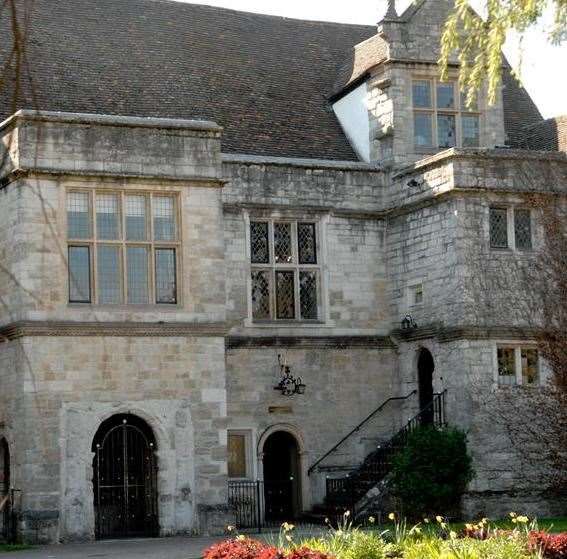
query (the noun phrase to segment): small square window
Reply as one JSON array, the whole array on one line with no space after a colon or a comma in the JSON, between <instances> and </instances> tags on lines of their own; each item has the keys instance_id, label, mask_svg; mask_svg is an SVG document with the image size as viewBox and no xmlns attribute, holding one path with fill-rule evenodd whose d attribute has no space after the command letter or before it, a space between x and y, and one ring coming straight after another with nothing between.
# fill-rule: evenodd
<instances>
[{"instance_id":1,"label":"small square window","mask_svg":"<svg viewBox=\"0 0 567 559\"><path fill-rule=\"evenodd\" d=\"M498 347L497 350L498 378L498 384L503 385L514 385L516 381L515 348L511 347Z\"/></svg>"},{"instance_id":2,"label":"small square window","mask_svg":"<svg viewBox=\"0 0 567 559\"><path fill-rule=\"evenodd\" d=\"M415 146L420 147L432 147L432 118L430 114L426 113L416 112L414 115L414 138Z\"/></svg>"},{"instance_id":3,"label":"small square window","mask_svg":"<svg viewBox=\"0 0 567 559\"><path fill-rule=\"evenodd\" d=\"M531 212L527 209L514 209L514 222L515 244L516 248L522 250L528 250L532 249L531 218Z\"/></svg>"},{"instance_id":4,"label":"small square window","mask_svg":"<svg viewBox=\"0 0 567 559\"><path fill-rule=\"evenodd\" d=\"M490 208L490 246L493 248L508 248L508 231L507 208Z\"/></svg>"},{"instance_id":5,"label":"small square window","mask_svg":"<svg viewBox=\"0 0 567 559\"><path fill-rule=\"evenodd\" d=\"M431 85L430 81L426 80L414 80L412 89L413 93L413 106L419 108L431 108Z\"/></svg>"}]
</instances>

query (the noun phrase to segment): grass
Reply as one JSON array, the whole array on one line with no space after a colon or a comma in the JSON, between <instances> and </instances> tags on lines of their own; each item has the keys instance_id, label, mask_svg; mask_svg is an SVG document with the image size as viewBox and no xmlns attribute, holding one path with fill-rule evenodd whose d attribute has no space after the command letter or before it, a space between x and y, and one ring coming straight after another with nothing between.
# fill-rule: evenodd
<instances>
[{"instance_id":1,"label":"grass","mask_svg":"<svg viewBox=\"0 0 567 559\"><path fill-rule=\"evenodd\" d=\"M12 552L26 550L31 548L32 546L25 544L0 544L0 552Z\"/></svg>"}]
</instances>

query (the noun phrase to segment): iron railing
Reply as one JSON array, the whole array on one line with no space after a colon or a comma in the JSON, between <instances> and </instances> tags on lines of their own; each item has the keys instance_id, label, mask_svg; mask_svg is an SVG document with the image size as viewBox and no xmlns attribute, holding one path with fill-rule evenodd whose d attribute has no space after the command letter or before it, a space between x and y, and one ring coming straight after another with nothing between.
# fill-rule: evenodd
<instances>
[{"instance_id":1,"label":"iron railing","mask_svg":"<svg viewBox=\"0 0 567 559\"><path fill-rule=\"evenodd\" d=\"M409 435L419 427L425 425L430 425L443 428L446 424L445 407L446 390L442 392L434 394L432 401L417 414L413 417L387 442L368 455L362 465L345 477L337 478L326 478L326 505L333 512L348 510L356 517L356 503L373 487L386 477L391 471L394 457L407 443Z\"/></svg>"},{"instance_id":2,"label":"iron railing","mask_svg":"<svg viewBox=\"0 0 567 559\"><path fill-rule=\"evenodd\" d=\"M321 462L334 452L346 441L353 435L359 431L363 426L381 411L382 411L387 404L393 401L402 401L407 399L418 392L414 390L405 396L391 397L383 402L373 411L328 451L311 465L307 472L309 476Z\"/></svg>"},{"instance_id":3,"label":"iron railing","mask_svg":"<svg viewBox=\"0 0 567 559\"><path fill-rule=\"evenodd\" d=\"M234 510L236 527L240 529L253 529L259 532L264 528L279 528L284 521L292 521L299 511L293 511L293 496L294 488L293 481L267 481L257 480L253 481L243 480L228 481L228 504Z\"/></svg>"}]
</instances>

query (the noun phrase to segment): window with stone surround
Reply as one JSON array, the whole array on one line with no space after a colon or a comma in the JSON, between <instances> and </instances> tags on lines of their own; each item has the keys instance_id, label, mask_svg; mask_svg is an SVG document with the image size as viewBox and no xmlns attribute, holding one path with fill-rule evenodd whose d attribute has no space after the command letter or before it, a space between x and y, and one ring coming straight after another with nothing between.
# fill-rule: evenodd
<instances>
[{"instance_id":1,"label":"window with stone surround","mask_svg":"<svg viewBox=\"0 0 567 559\"><path fill-rule=\"evenodd\" d=\"M252 468L251 445L251 431L245 430L229 430L227 440L227 449L228 477L234 479L253 478Z\"/></svg>"},{"instance_id":2,"label":"window with stone surround","mask_svg":"<svg viewBox=\"0 0 567 559\"><path fill-rule=\"evenodd\" d=\"M117 304L145 305L150 304L177 304L178 298L179 223L177 195L123 191L69 190L67 196L68 278L70 303Z\"/></svg>"},{"instance_id":3,"label":"window with stone surround","mask_svg":"<svg viewBox=\"0 0 567 559\"><path fill-rule=\"evenodd\" d=\"M289 220L251 220L249 232L250 243L251 281L251 294L252 320L257 321L319 321L321 312L320 307L321 275L318 244L318 223L309 221Z\"/></svg>"},{"instance_id":4,"label":"window with stone surround","mask_svg":"<svg viewBox=\"0 0 567 559\"><path fill-rule=\"evenodd\" d=\"M412 94L414 133L414 146L419 149L444 149L457 146L462 147L478 147L480 143L480 113L477 105L467 106L464 95L459 94L457 81L442 82L434 78L425 78L412 80Z\"/></svg>"},{"instance_id":5,"label":"window with stone surround","mask_svg":"<svg viewBox=\"0 0 567 559\"><path fill-rule=\"evenodd\" d=\"M539 356L537 348L532 346L512 345L498 345L496 349L497 378L497 382L500 386L523 385L538 385L540 381L539 362Z\"/></svg>"},{"instance_id":6,"label":"window with stone surround","mask_svg":"<svg viewBox=\"0 0 567 559\"><path fill-rule=\"evenodd\" d=\"M489 208L489 224L490 246L494 249L503 249L530 250L533 248L532 231L532 218L531 209L493 206Z\"/></svg>"}]
</instances>

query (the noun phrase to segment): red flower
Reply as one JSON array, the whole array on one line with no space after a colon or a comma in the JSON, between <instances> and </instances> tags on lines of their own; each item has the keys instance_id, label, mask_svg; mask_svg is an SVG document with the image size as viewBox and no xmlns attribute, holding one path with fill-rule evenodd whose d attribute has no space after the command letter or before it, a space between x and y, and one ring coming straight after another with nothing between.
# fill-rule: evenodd
<instances>
[{"instance_id":1,"label":"red flower","mask_svg":"<svg viewBox=\"0 0 567 559\"><path fill-rule=\"evenodd\" d=\"M228 540L215 544L205 550L203 557L206 559L258 559L261 553L268 549L267 545L251 538L241 538ZM269 559L267 556L263 559Z\"/></svg>"},{"instance_id":2,"label":"red flower","mask_svg":"<svg viewBox=\"0 0 567 559\"><path fill-rule=\"evenodd\" d=\"M287 555L287 559L334 559L333 557L322 552L317 551L304 547L293 550Z\"/></svg>"},{"instance_id":3,"label":"red flower","mask_svg":"<svg viewBox=\"0 0 567 559\"><path fill-rule=\"evenodd\" d=\"M541 531L536 532L534 531L529 533L529 545L531 550L534 551L541 550L542 554L545 559L567 559L567 533L551 534Z\"/></svg>"}]
</instances>

